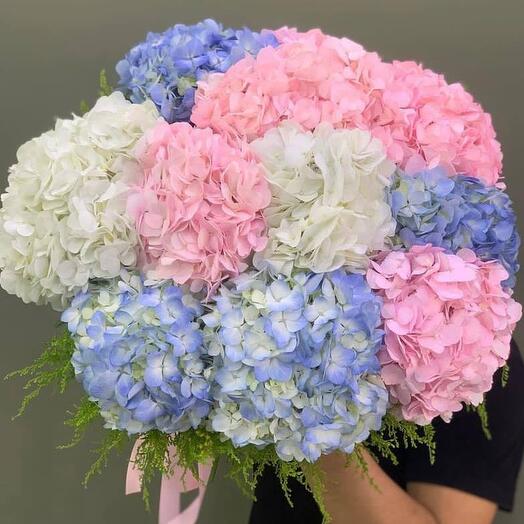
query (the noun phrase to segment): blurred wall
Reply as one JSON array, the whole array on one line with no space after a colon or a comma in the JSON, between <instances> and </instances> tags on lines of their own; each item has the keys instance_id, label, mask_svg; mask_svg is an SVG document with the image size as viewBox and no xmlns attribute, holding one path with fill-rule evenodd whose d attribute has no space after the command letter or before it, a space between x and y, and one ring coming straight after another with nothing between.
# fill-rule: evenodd
<instances>
[{"instance_id":1,"label":"blurred wall","mask_svg":"<svg viewBox=\"0 0 524 524\"><path fill-rule=\"evenodd\" d=\"M520 156L522 149L524 117L521 95L524 82L523 53L524 4L519 1L458 0L321 0L210 1L150 0L0 0L0 190L6 185L7 167L14 162L17 145L51 127L55 116L66 116L78 109L81 98L92 102L96 95L98 71L104 67L110 72L119 58L149 30L160 31L177 22L191 23L210 16L229 26L278 27L286 24L304 29L317 26L331 34L348 36L388 59L415 59L446 75L449 81L462 81L492 115L505 153L505 176L522 223L524 216L524 180ZM73 450L59 451L54 448L70 436L63 424L64 414L81 395L78 386L63 397L46 394L22 418L11 424L10 418L22 397L20 380L0 383L0 522L7 524L69 524L154 523L155 513L146 514L139 497L123 497L126 453L112 461L106 473L84 489L80 482L92 458L87 441ZM40 352L43 343L52 336L57 315L48 309L29 306L2 292L0 296L0 328L2 335L0 375L27 364ZM200 523L245 524L249 503L219 476L209 490ZM524 522L524 486L522 481L515 514L499 516L497 523ZM523 277L516 295L524 299ZM524 343L522 327L516 338ZM100 435L93 431L91 441Z\"/></svg>"}]
</instances>

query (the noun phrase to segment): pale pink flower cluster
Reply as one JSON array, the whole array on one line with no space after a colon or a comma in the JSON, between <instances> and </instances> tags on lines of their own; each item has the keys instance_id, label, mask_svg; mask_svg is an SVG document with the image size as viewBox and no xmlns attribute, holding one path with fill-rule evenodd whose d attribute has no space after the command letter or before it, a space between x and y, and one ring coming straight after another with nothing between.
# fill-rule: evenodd
<instances>
[{"instance_id":1,"label":"pale pink flower cluster","mask_svg":"<svg viewBox=\"0 0 524 524\"><path fill-rule=\"evenodd\" d=\"M395 61L390 66L391 76L387 82L387 87L383 92L383 114L374 119L375 123L386 115L392 120L385 126L372 124L374 135L385 143L391 153L395 155L394 161L399 162L409 172L414 172L440 165L448 167L451 174L464 173L481 179L489 185L497 183L502 167L502 155L500 143L496 140L491 118L464 88L460 83L447 84L443 76L410 61Z\"/></svg>"},{"instance_id":2,"label":"pale pink flower cluster","mask_svg":"<svg viewBox=\"0 0 524 524\"><path fill-rule=\"evenodd\" d=\"M442 76L411 62L384 63L376 53L366 52L361 46L345 38L326 36L319 29L301 33L284 27L276 33L282 43L278 48L266 47L254 58L249 56L241 60L223 74L215 74L200 82L191 119L199 127L211 126L214 130L231 138L242 137L250 141L265 134L267 130L275 127L283 120L292 119L308 130L314 130L320 122L327 122L336 127L358 128L370 131L385 144L389 158L407 171L444 164L450 167L450 173L465 172L494 185L500 173L502 156L490 118L460 84L447 84Z\"/></svg>"},{"instance_id":3,"label":"pale pink flower cluster","mask_svg":"<svg viewBox=\"0 0 524 524\"><path fill-rule=\"evenodd\" d=\"M383 297L383 308L385 343L379 354L382 367L382 377L389 390L391 399L405 420L425 425L438 415L448 422L453 413L461 410L463 402L477 406L482 400L484 393L491 389L493 376L496 370L504 364L509 355L511 335L516 322L520 319L522 308L500 284L508 275L500 263L479 261L471 250L461 250L455 255L446 253L440 248L429 246L414 246L410 251L384 253L370 265L367 275L368 284Z\"/></svg>"},{"instance_id":4,"label":"pale pink flower cluster","mask_svg":"<svg viewBox=\"0 0 524 524\"><path fill-rule=\"evenodd\" d=\"M195 129L187 123L168 124L163 121L147 133L139 147L138 157L144 174L139 186L133 189L128 200L128 211L135 221L141 240L141 265L149 278L171 278L180 285L191 280L194 288L206 283L210 288L228 276L236 275L248 266L243 262L251 253L263 250L267 244L266 226L262 211L270 202L271 194L262 169L241 144L237 147L230 146L224 138L207 129Z\"/></svg>"},{"instance_id":5,"label":"pale pink flower cluster","mask_svg":"<svg viewBox=\"0 0 524 524\"><path fill-rule=\"evenodd\" d=\"M191 119L199 127L211 126L216 130L227 135L245 137L249 140L262 136L266 131L275 127L283 120L293 119L308 130L314 130L321 121L339 125L356 121L370 102L369 79L363 77L367 71L382 66L377 54L366 53L362 46L345 38L337 38L325 35L319 29L303 34L287 30L288 40L276 48L268 47L261 50L256 58L248 57L239 61L225 73L211 75L204 81L200 82Z\"/></svg>"}]
</instances>

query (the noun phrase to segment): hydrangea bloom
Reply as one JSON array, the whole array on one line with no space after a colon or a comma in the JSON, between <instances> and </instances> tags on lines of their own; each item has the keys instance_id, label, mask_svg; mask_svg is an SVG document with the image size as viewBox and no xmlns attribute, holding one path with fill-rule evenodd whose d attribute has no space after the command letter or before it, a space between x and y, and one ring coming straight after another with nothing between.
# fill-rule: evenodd
<instances>
[{"instance_id":1,"label":"hydrangea bloom","mask_svg":"<svg viewBox=\"0 0 524 524\"><path fill-rule=\"evenodd\" d=\"M515 283L515 275L519 267L517 258L520 245L520 239L516 225L516 219L509 196L501 190L493 186L486 186L481 180L461 175L449 178L443 168L435 168L412 175L398 174L391 188L389 199L394 217L397 222L398 243L408 248L414 245L423 245L428 243L455 252L462 248L471 248L481 260L498 260L509 273L509 278L504 282L504 286L513 287Z\"/></svg>"},{"instance_id":2,"label":"hydrangea bloom","mask_svg":"<svg viewBox=\"0 0 524 524\"><path fill-rule=\"evenodd\" d=\"M237 476L247 474L259 448L281 457L275 464L284 483L303 461L314 462L322 455L337 451L348 453L382 427L387 409L400 419L424 425L439 417L447 421L466 404L479 405L509 354L511 335L523 309L512 298L520 242L512 206L499 179L503 159L490 117L460 84L448 84L442 76L413 62L386 62L350 39L327 36L317 29L305 33L285 27L276 31L231 30L209 19L194 25L177 25L162 33L150 33L118 63L119 89L82 116L58 121L54 129L20 147L0 209L0 286L29 302L53 304L72 335L52 343L53 348L74 342L72 362L77 377L109 427L136 435L139 443L152 431L170 435L190 431L175 447L181 467L193 461L190 442L208 439L208 450L217 460L224 449L217 442L243 449L246 459ZM161 466L145 456L145 469ZM299 461L290 468L281 461Z\"/></svg>"},{"instance_id":3,"label":"hydrangea bloom","mask_svg":"<svg viewBox=\"0 0 524 524\"><path fill-rule=\"evenodd\" d=\"M262 136L266 131L275 127L284 119L293 119L307 129L313 129L321 122L339 124L357 117L365 108L369 100L368 87L360 69L367 60L380 67L380 60L377 55L368 53L359 45L347 39L327 36L318 30L313 30L275 48L269 47L262 49L256 57L248 56L236 63L225 74L213 75L199 83L191 119L197 126L204 127L211 125L215 129L228 135L245 137L249 140Z\"/></svg>"},{"instance_id":4,"label":"hydrangea bloom","mask_svg":"<svg viewBox=\"0 0 524 524\"><path fill-rule=\"evenodd\" d=\"M285 28L275 33L283 43L275 48L265 48L254 58L250 56L239 61L224 74L214 75L199 83L191 120L199 127L210 126L217 131L232 137L241 136L251 140L262 135L283 120L292 119L308 129L314 129L323 121L338 127L367 129L385 144L388 155L397 165L413 170L424 164L433 167L441 163L448 164L452 172L467 172L491 184L496 182L501 169L501 153L490 118L460 84L447 84L442 76L411 62L383 63L376 53L368 53L359 45L345 38L326 36L319 29L301 33Z\"/></svg>"},{"instance_id":5,"label":"hydrangea bloom","mask_svg":"<svg viewBox=\"0 0 524 524\"><path fill-rule=\"evenodd\" d=\"M58 309L63 309L69 299L92 278L111 278L118 275L122 266L133 266L136 262L137 235L125 210L127 188L137 175L132 149L139 138L156 123L158 114L153 103L133 104L125 100L121 93L114 93L108 97L102 97L86 115L66 120L58 119L54 129L22 145L17 154L18 163L11 167L7 191L2 197L3 208L0 212L0 285L7 291L17 295L26 302L47 303Z\"/></svg>"},{"instance_id":6,"label":"hydrangea bloom","mask_svg":"<svg viewBox=\"0 0 524 524\"><path fill-rule=\"evenodd\" d=\"M262 47L277 45L277 40L271 31L254 32L247 28L238 30L226 29L210 18L194 25L178 24L162 33L149 33L145 41L133 47L117 65L116 70L120 77L119 84L124 93L135 103L140 103L148 98L152 99L165 119L169 122L189 120L194 101L194 97L197 81L214 72L224 72L233 64L247 55L256 55Z\"/></svg>"},{"instance_id":7,"label":"hydrangea bloom","mask_svg":"<svg viewBox=\"0 0 524 524\"><path fill-rule=\"evenodd\" d=\"M88 291L79 293L62 315L75 341L76 349L72 360L76 374L90 398L98 403L108 428L126 430L131 434L156 429L168 433L196 428L209 411L209 385L205 377L205 363L202 357L202 334L196 321L202 310L198 301L179 287L167 282L153 283L145 282L137 275L123 273L121 278L90 285Z\"/></svg>"},{"instance_id":8,"label":"hydrangea bloom","mask_svg":"<svg viewBox=\"0 0 524 524\"><path fill-rule=\"evenodd\" d=\"M207 350L213 358L214 379L216 383L213 393L215 404L209 416L211 430L219 432L230 438L235 446L275 444L278 455L284 460L316 460L321 454L340 449L351 453L355 444L366 439L370 430L379 428L387 405L387 393L378 375L378 362L376 354L382 339L382 331L377 327L380 322L380 303L370 290L362 276L339 270L328 274L298 274L291 279L273 278L266 273L245 273L223 285L211 312L203 317Z\"/></svg>"},{"instance_id":9,"label":"hydrangea bloom","mask_svg":"<svg viewBox=\"0 0 524 524\"><path fill-rule=\"evenodd\" d=\"M463 249L455 255L445 253L443 248L428 246L413 246L408 252L395 252L385 253L371 265L367 275L368 282L383 298L382 314L384 318L385 344L379 355L382 367L381 375L403 418L421 424L426 424L439 415L448 422L453 413L462 409L462 402L478 405L492 385L493 374L505 361L509 355L511 335L522 309L501 286L501 281L507 278L507 271L497 262L480 262L471 250Z\"/></svg>"},{"instance_id":10,"label":"hydrangea bloom","mask_svg":"<svg viewBox=\"0 0 524 524\"><path fill-rule=\"evenodd\" d=\"M464 88L460 83L447 84L443 75L431 71L412 61L394 61L390 67L390 74L383 95L384 107L381 114L374 114L375 123L390 117L391 121L387 126L374 127L374 134L386 144L389 152L398 149L395 160L410 173L427 167L432 168L440 164L446 165L451 173L465 173L482 180L489 185L494 185L497 181L502 168L502 155L500 143L496 139L496 135L491 118Z\"/></svg>"},{"instance_id":11,"label":"hydrangea bloom","mask_svg":"<svg viewBox=\"0 0 524 524\"><path fill-rule=\"evenodd\" d=\"M269 227L269 244L265 251L256 255L254 262L257 267L269 266L274 272L290 275L294 267L311 270L318 273L330 271L345 265L354 270L363 270L367 265L367 254L384 248L386 238L394 234L395 226L386 198L385 188L390 184L390 178L395 168L393 163L387 159L382 144L367 132L359 130L335 130L328 124L321 124L314 132L304 131L294 122L285 122L250 145L264 165L272 191L271 205L264 211Z\"/></svg>"},{"instance_id":12,"label":"hydrangea bloom","mask_svg":"<svg viewBox=\"0 0 524 524\"><path fill-rule=\"evenodd\" d=\"M245 150L245 146L233 147L209 129L196 129L185 123L168 124L163 120L146 135L138 153L143 171L141 182L131 193L128 202L128 211L135 221L143 247L142 265L151 278L173 278L176 282L203 281L212 285L229 275L236 275L248 266L242 261L254 251L260 251L266 246L265 223L261 210L270 202L270 191L262 169Z\"/></svg>"}]
</instances>

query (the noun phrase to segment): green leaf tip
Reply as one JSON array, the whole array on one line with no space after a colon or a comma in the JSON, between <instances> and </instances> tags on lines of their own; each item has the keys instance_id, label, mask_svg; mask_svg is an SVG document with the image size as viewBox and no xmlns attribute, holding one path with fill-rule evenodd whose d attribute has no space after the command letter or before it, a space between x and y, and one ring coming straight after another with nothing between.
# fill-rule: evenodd
<instances>
[{"instance_id":1,"label":"green leaf tip","mask_svg":"<svg viewBox=\"0 0 524 524\"><path fill-rule=\"evenodd\" d=\"M100 72L99 77L99 96L106 96L110 95L113 91L113 89L109 82L107 78L106 70L103 68Z\"/></svg>"}]
</instances>

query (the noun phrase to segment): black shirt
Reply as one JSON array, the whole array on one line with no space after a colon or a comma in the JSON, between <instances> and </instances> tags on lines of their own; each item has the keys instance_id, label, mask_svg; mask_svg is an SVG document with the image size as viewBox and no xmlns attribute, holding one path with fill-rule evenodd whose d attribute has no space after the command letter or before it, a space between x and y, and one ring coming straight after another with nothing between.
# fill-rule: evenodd
<instances>
[{"instance_id":1,"label":"black shirt","mask_svg":"<svg viewBox=\"0 0 524 524\"><path fill-rule=\"evenodd\" d=\"M516 345L513 341L508 363L510 368L509 379L505 387L502 386L501 370L495 375L493 389L486 395L486 403L491 440L486 439L477 413L465 409L455 414L450 423L446 423L439 419L433 422L436 432L436 460L432 466L429 461L427 451L424 447L397 450L398 466L384 459L380 463L381 467L396 483L405 488L407 483L413 481L425 482L452 487L497 503L500 509L508 511L512 509L517 479L524 449L524 363ZM311 495L296 481L291 483L294 504L292 509L284 497L278 480L271 470L266 470L259 483L256 492L257 501L253 505L250 524L284 523L289 524L320 524L322 520L320 513Z\"/></svg>"}]
</instances>

